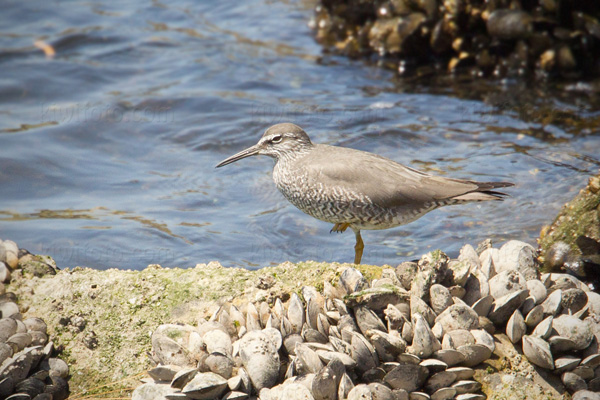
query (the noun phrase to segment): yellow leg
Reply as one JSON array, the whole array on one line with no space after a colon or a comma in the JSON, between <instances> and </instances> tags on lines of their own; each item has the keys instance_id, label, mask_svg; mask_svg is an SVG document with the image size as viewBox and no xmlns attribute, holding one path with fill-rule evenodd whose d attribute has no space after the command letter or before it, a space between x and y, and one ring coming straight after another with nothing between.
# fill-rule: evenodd
<instances>
[{"instance_id":1,"label":"yellow leg","mask_svg":"<svg viewBox=\"0 0 600 400\"><path fill-rule=\"evenodd\" d=\"M362 257L364 247L364 243L360 234L360 230L355 230L356 242L354 249L355 247L355 255L354 264L360 264Z\"/></svg>"},{"instance_id":2,"label":"yellow leg","mask_svg":"<svg viewBox=\"0 0 600 400\"><path fill-rule=\"evenodd\" d=\"M350 225L349 223L336 223L332 229L331 228L330 233L335 232L340 233L345 231Z\"/></svg>"}]
</instances>

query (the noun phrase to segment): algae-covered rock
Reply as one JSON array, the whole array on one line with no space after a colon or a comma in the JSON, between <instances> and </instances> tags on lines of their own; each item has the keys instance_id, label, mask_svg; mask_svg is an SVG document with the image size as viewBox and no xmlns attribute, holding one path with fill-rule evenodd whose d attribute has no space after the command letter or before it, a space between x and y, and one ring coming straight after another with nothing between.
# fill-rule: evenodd
<instances>
[{"instance_id":1,"label":"algae-covered rock","mask_svg":"<svg viewBox=\"0 0 600 400\"><path fill-rule=\"evenodd\" d=\"M88 393L122 389L121 395L128 393L127 388L137 385L140 375L153 367L154 356L150 357L152 335L160 325L167 323L194 326L208 319L225 301L240 308L246 303L266 300L270 302L278 298L287 301L291 293L300 289L299 283L319 287L325 280L335 285L344 265L309 262L295 264L287 263L254 271L235 268L225 268L214 262L187 269L174 268L166 269L154 264L141 271L108 269L103 271L77 267L73 269L58 270L55 275L40 276L17 270L6 290L15 293L19 299L19 307L26 312L24 318L41 318L46 322L48 335L63 352L61 356L70 367L70 385L72 393ZM371 265L355 267L371 279L377 275L377 269ZM169 339L175 342L183 338L172 331ZM39 261L53 267L51 260L43 257ZM264 280L274 281L272 285L265 289ZM94 338L94 345L90 345L90 338Z\"/></svg>"},{"instance_id":2,"label":"algae-covered rock","mask_svg":"<svg viewBox=\"0 0 600 400\"><path fill-rule=\"evenodd\" d=\"M599 283L600 279L600 174L590 178L586 187L580 191L576 197L564 206L551 225L544 227L541 231L539 240L540 252L540 259L546 272L556 272L564 269L580 276L583 280Z\"/></svg>"}]
</instances>

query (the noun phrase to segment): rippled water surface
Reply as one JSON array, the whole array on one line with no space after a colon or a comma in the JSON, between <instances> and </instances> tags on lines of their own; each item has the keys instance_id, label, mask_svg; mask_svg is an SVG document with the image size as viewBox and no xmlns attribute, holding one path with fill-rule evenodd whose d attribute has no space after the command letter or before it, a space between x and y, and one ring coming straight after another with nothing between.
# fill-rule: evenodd
<instances>
[{"instance_id":1,"label":"rippled water surface","mask_svg":"<svg viewBox=\"0 0 600 400\"><path fill-rule=\"evenodd\" d=\"M215 170L215 163L257 141L266 127L286 120L303 126L314 141L372 151L414 167L448 176L488 180L507 180L517 183L506 202L450 207L433 212L409 225L383 231L364 231L365 263L394 264L439 247L452 254L467 242L475 244L489 237L498 242L512 238L534 242L541 226L550 222L560 206L577 192L599 165L600 142L595 122L600 121L595 97L582 87L572 87L571 95L553 97L510 82L492 84L488 95L484 89L474 95L466 84L407 82L378 67L325 54L312 37L307 23L312 13L310 4L285 1L196 1L140 2L6 1L0 19L0 238L13 240L30 251L52 255L62 267L84 266L140 269L151 263L185 267L216 259L226 266L260 267L284 261L314 260L352 262L354 234L329 234L331 226L300 213L279 194L271 180L272 160L256 157ZM35 41L42 41L54 48L56 56L46 57Z\"/></svg>"}]
</instances>

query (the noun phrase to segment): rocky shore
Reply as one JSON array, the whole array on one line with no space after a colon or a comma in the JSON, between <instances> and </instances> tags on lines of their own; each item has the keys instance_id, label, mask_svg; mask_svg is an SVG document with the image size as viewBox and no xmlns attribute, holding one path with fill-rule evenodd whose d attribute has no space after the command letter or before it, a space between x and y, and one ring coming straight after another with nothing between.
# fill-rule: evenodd
<instances>
[{"instance_id":1,"label":"rocky shore","mask_svg":"<svg viewBox=\"0 0 600 400\"><path fill-rule=\"evenodd\" d=\"M321 0L316 8L312 27L319 42L332 51L352 57L376 58L385 66L407 76L428 77L446 72L476 77L527 77L541 80L556 79L577 79L598 77L600 70L600 5L597 1L527 0L495 0L491 1L451 0Z\"/></svg>"},{"instance_id":2,"label":"rocky shore","mask_svg":"<svg viewBox=\"0 0 600 400\"><path fill-rule=\"evenodd\" d=\"M49 257L32 255L9 240L0 242L0 311L0 398L31 400L94 398L122 397L180 399L192 398L329 399L343 398L404 399L599 399L600 386L600 295L590 289L589 275L596 259L578 246L583 237L592 242L600 200L596 176L541 235L541 253L527 243L512 241L496 246L486 240L477 246L464 245L457 259L450 259L440 250L423 255L419 261L380 266L316 263L283 264L254 271L223 267L215 262L188 269L168 269L152 264L142 271L75 269L58 270ZM556 246L569 247L568 257L556 257Z\"/></svg>"},{"instance_id":3,"label":"rocky shore","mask_svg":"<svg viewBox=\"0 0 600 400\"><path fill-rule=\"evenodd\" d=\"M44 320L48 336L70 368L69 381L72 397L110 397L132 393L135 399L157 398L159 392L167 398L271 398L296 397L321 399L333 396L426 399L454 398L467 399L536 398L559 399L570 393L577 398L594 398L592 390L598 390L598 345L600 296L570 274L538 274L534 248L514 240L498 248L465 246L457 260L449 260L440 250L423 256L419 263L405 262L394 268L316 263L286 264L254 271L221 267L218 263L201 264L191 269L167 269L154 265L140 271L73 269L36 277L26 265L14 271L6 290L15 294L20 313L6 319ZM41 365L30 367L31 378L48 382Z\"/></svg>"}]
</instances>

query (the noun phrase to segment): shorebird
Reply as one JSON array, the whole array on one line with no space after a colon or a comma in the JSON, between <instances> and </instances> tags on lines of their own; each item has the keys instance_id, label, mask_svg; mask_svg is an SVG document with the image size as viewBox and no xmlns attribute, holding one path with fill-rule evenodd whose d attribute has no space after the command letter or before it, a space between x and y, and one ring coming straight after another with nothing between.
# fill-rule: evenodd
<instances>
[{"instance_id":1,"label":"shorebird","mask_svg":"<svg viewBox=\"0 0 600 400\"><path fill-rule=\"evenodd\" d=\"M311 216L334 225L330 232L344 232L348 227L354 231L356 239L354 264L360 264L364 247L360 231L386 229L409 223L437 208L449 205L492 200L501 200L506 194L493 190L514 185L508 182L481 182L436 176L407 167L387 158L371 153L354 149L313 143L303 129L293 123L282 123L269 127L256 144L220 162L218 168L250 156L265 155L276 160L273 171L273 179L278 189L294 206Z\"/></svg>"}]
</instances>

